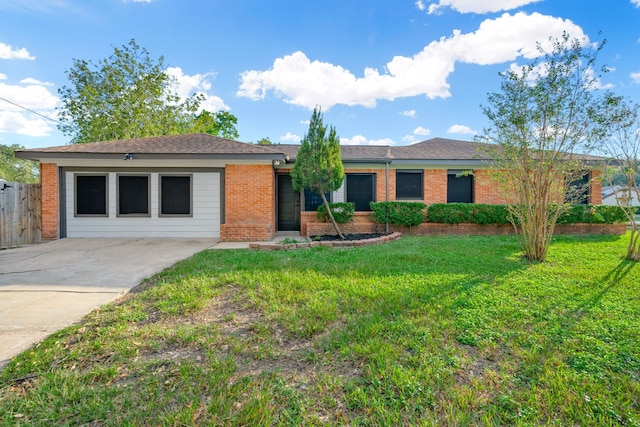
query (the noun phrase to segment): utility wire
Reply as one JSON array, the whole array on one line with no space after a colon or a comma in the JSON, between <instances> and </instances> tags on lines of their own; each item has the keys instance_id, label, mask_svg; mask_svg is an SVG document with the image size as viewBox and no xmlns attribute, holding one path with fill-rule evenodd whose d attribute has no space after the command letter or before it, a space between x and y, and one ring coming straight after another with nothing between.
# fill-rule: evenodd
<instances>
[{"instance_id":1,"label":"utility wire","mask_svg":"<svg viewBox=\"0 0 640 427\"><path fill-rule=\"evenodd\" d=\"M5 98L1 97L0 96L0 100L2 100L8 103L18 107L22 109L37 115L41 117L56 123L58 124L62 124L63 123L59 121L27 108L13 102Z\"/></svg>"}]
</instances>

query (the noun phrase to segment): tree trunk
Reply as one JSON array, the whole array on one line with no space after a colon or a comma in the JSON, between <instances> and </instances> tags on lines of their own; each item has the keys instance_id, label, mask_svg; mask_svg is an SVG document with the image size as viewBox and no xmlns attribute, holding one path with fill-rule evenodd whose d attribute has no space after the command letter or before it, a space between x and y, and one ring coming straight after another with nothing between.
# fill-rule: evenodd
<instances>
[{"instance_id":1,"label":"tree trunk","mask_svg":"<svg viewBox=\"0 0 640 427\"><path fill-rule=\"evenodd\" d=\"M329 217L335 229L337 234L340 238L340 239L344 240L345 238L341 231L340 231L338 226L334 218L328 202L323 192L320 192L327 214Z\"/></svg>"}]
</instances>

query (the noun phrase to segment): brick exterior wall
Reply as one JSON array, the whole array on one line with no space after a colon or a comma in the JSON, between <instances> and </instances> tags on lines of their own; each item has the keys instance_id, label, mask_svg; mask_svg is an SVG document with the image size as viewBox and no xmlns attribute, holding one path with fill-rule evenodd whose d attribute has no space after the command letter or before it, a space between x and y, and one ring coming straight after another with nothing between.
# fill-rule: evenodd
<instances>
[{"instance_id":1,"label":"brick exterior wall","mask_svg":"<svg viewBox=\"0 0 640 427\"><path fill-rule=\"evenodd\" d=\"M509 204L508 195L504 194L504 188L502 184L497 181L490 170L483 170L479 169L474 171L474 202L480 204Z\"/></svg>"},{"instance_id":2,"label":"brick exterior wall","mask_svg":"<svg viewBox=\"0 0 640 427\"><path fill-rule=\"evenodd\" d=\"M428 205L436 203L447 203L447 169L441 169L439 170L424 170L424 190L425 194L424 198L424 202Z\"/></svg>"},{"instance_id":3,"label":"brick exterior wall","mask_svg":"<svg viewBox=\"0 0 640 427\"><path fill-rule=\"evenodd\" d=\"M268 240L273 237L275 228L275 174L272 165L227 165L225 169L225 224L221 224L221 241L239 241Z\"/></svg>"},{"instance_id":4,"label":"brick exterior wall","mask_svg":"<svg viewBox=\"0 0 640 427\"><path fill-rule=\"evenodd\" d=\"M56 164L48 163L40 163L40 179L42 190L42 210L41 214L42 220L42 241L55 240L59 238L59 183L58 168Z\"/></svg>"},{"instance_id":5,"label":"brick exterior wall","mask_svg":"<svg viewBox=\"0 0 640 427\"><path fill-rule=\"evenodd\" d=\"M602 170L591 170L590 193L590 203L596 205L602 205Z\"/></svg>"}]
</instances>

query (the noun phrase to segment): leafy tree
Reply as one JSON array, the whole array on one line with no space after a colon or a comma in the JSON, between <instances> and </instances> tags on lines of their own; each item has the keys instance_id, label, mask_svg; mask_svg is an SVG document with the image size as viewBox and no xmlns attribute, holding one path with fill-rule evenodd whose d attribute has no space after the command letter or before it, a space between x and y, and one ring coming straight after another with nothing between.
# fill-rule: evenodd
<instances>
[{"instance_id":1,"label":"leafy tree","mask_svg":"<svg viewBox=\"0 0 640 427\"><path fill-rule=\"evenodd\" d=\"M204 132L238 137L234 126L238 119L226 112L214 114L204 112L197 114L203 95L194 95L182 102L176 93L176 79L165 73L164 58L160 57L157 61L151 59L146 49L142 48L132 39L128 44L114 50L113 54L95 64L90 61L74 59L73 66L66 72L71 84L60 88L59 93L63 102L59 118L61 124L57 127L66 135L71 136L71 143L80 143L195 132Z\"/></svg>"},{"instance_id":2,"label":"leafy tree","mask_svg":"<svg viewBox=\"0 0 640 427\"><path fill-rule=\"evenodd\" d=\"M273 145L273 143L268 137L264 137L257 141L256 144L261 145Z\"/></svg>"},{"instance_id":3,"label":"leafy tree","mask_svg":"<svg viewBox=\"0 0 640 427\"><path fill-rule=\"evenodd\" d=\"M17 144L15 144L8 146L0 144L0 179L8 181L27 183L34 183L38 182L39 176L39 172L38 163L30 160L20 159L15 156L15 151L24 149L24 147Z\"/></svg>"},{"instance_id":4,"label":"leafy tree","mask_svg":"<svg viewBox=\"0 0 640 427\"><path fill-rule=\"evenodd\" d=\"M511 216L525 256L528 260L545 261L557 220L567 207L566 203L585 190L572 184L583 177L586 169L585 157L576 153L590 149L590 143L597 140L603 126L607 126L607 116L596 121L595 116L603 101L596 93L599 75L594 70L597 55L605 42L592 49L583 41L564 35L560 38L550 40L554 49L546 51L539 45L540 57L518 71L501 72L501 92L488 94L487 104L481 107L491 124L479 139L493 144L488 151L494 160L493 166L496 177L504 186L505 194L511 198ZM574 194L566 194L571 188Z\"/></svg>"},{"instance_id":5,"label":"leafy tree","mask_svg":"<svg viewBox=\"0 0 640 427\"><path fill-rule=\"evenodd\" d=\"M633 198L640 201L640 105L633 104L621 97L608 94L605 106L600 112L603 117L603 122L610 125L603 129L608 135L603 134L601 149L606 156L611 159L610 164L621 178L622 190L615 193L617 204L625 210L630 226L630 240L627 250L626 259L638 262L640 258L640 226L635 219L636 208L629 205Z\"/></svg>"},{"instance_id":6,"label":"leafy tree","mask_svg":"<svg viewBox=\"0 0 640 427\"><path fill-rule=\"evenodd\" d=\"M335 220L325 195L326 192L337 190L342 184L344 177L344 170L341 159L340 143L335 129L332 125L328 130L323 123L323 117L319 109L315 107L310 122L309 129L303 139L291 172L293 186L296 191L302 192L306 188L321 196L325 209L340 239L345 239Z\"/></svg>"},{"instance_id":7,"label":"leafy tree","mask_svg":"<svg viewBox=\"0 0 640 427\"><path fill-rule=\"evenodd\" d=\"M224 111L214 113L204 110L195 116L195 121L193 127L193 132L201 132L230 139L237 139L239 134L235 126L237 125L237 118L231 113Z\"/></svg>"}]
</instances>

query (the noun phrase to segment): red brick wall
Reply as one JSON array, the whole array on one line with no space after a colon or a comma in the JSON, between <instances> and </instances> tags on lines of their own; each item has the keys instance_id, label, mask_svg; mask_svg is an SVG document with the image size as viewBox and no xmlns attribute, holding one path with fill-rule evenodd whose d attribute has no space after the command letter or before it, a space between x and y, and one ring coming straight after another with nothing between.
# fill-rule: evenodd
<instances>
[{"instance_id":1,"label":"red brick wall","mask_svg":"<svg viewBox=\"0 0 640 427\"><path fill-rule=\"evenodd\" d=\"M424 191L425 193L424 202L428 205L436 203L447 203L447 169L442 169L440 170L424 170Z\"/></svg>"},{"instance_id":2,"label":"red brick wall","mask_svg":"<svg viewBox=\"0 0 640 427\"><path fill-rule=\"evenodd\" d=\"M509 199L508 194L505 194L504 186L499 182L496 179L493 175L494 172L490 170L474 170L474 202L480 204L509 204Z\"/></svg>"},{"instance_id":3,"label":"red brick wall","mask_svg":"<svg viewBox=\"0 0 640 427\"><path fill-rule=\"evenodd\" d=\"M225 224L221 224L221 240L226 241L236 241L269 240L273 235L275 228L275 175L272 165L227 165L225 169Z\"/></svg>"},{"instance_id":4,"label":"red brick wall","mask_svg":"<svg viewBox=\"0 0 640 427\"><path fill-rule=\"evenodd\" d=\"M590 195L590 203L596 205L602 205L602 170L591 170Z\"/></svg>"},{"instance_id":5,"label":"red brick wall","mask_svg":"<svg viewBox=\"0 0 640 427\"><path fill-rule=\"evenodd\" d=\"M46 163L40 163L40 176L42 191L42 240L55 240L59 238L59 192L58 169L56 164Z\"/></svg>"}]
</instances>

